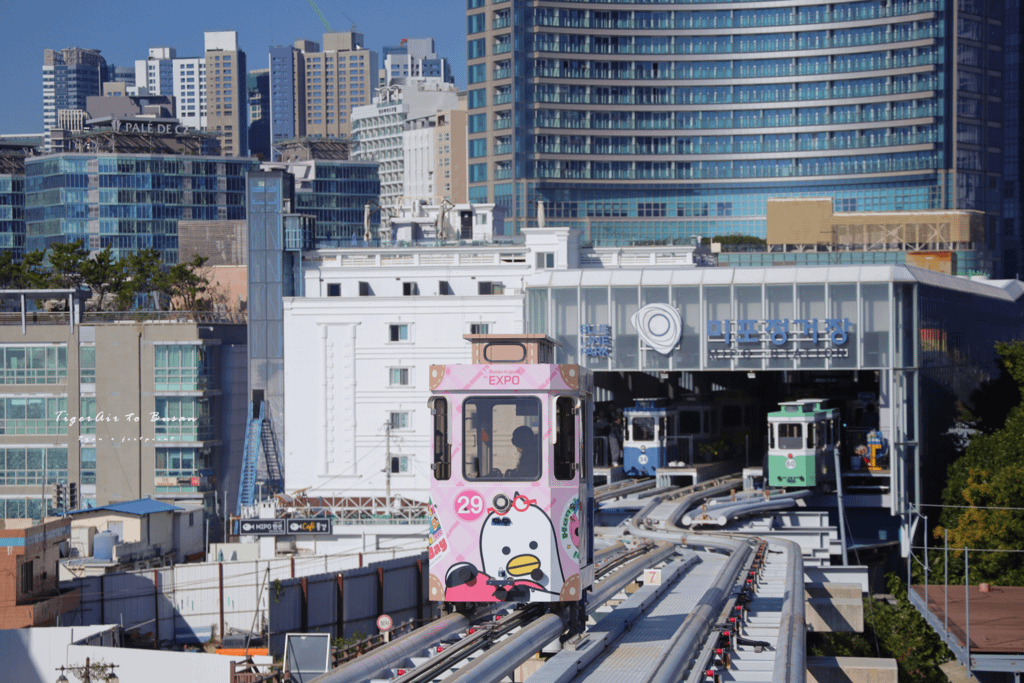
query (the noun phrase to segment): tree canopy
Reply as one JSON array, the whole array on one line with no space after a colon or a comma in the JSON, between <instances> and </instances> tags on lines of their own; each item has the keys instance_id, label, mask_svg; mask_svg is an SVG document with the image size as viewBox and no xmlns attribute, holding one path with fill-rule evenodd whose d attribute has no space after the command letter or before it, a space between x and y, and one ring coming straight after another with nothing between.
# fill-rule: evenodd
<instances>
[{"instance_id":1,"label":"tree canopy","mask_svg":"<svg viewBox=\"0 0 1024 683\"><path fill-rule=\"evenodd\" d=\"M1019 400L1024 388L1024 340L996 345L1005 377L995 382L1005 386L1009 381L1016 385L1016 392L1005 391L1000 394L1006 400L1016 400L1012 406L999 405L989 420L986 412L979 411L978 417L983 428L982 433L973 436L963 455L949 466L943 500L946 506L941 515L941 526L935 529L934 537L943 543L948 528L950 549L956 549L956 566L950 561L951 583L954 575L962 581L962 548L995 551L1018 551L1024 547L1024 407ZM1024 585L1024 554L1017 552L978 552L970 554L970 583L987 582L1002 585Z\"/></svg>"},{"instance_id":2,"label":"tree canopy","mask_svg":"<svg viewBox=\"0 0 1024 683\"><path fill-rule=\"evenodd\" d=\"M208 258L197 255L189 262L165 266L157 249L143 249L116 260L110 247L91 255L82 240L74 242L53 244L47 251L39 250L27 253L21 261L15 261L9 252L0 253L0 287L11 289L89 289L97 298L96 309L128 310L135 308L140 298L147 299L157 309L195 310L203 305L202 295L208 291L210 282L203 270Z\"/></svg>"}]
</instances>

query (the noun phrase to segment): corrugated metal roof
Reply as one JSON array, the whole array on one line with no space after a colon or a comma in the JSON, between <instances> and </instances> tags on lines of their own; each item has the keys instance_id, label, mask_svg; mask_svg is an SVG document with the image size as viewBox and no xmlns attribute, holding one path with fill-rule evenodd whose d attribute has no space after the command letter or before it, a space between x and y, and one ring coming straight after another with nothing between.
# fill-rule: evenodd
<instances>
[{"instance_id":1,"label":"corrugated metal roof","mask_svg":"<svg viewBox=\"0 0 1024 683\"><path fill-rule=\"evenodd\" d=\"M141 516L154 513L181 510L182 508L160 501L148 498L144 498L138 500L115 503L104 506L73 511L71 514L95 512L100 511L109 511L133 515Z\"/></svg>"}]
</instances>

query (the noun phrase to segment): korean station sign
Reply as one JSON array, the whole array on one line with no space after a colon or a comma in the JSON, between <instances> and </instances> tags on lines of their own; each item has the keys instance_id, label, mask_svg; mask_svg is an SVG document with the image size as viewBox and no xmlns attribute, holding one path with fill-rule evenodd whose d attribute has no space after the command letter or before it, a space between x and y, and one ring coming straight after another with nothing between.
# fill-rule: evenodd
<instances>
[{"instance_id":1,"label":"korean station sign","mask_svg":"<svg viewBox=\"0 0 1024 683\"><path fill-rule=\"evenodd\" d=\"M846 346L852 325L848 318L829 318L791 319L765 319L707 320L705 332L708 360L792 358L848 358L851 352ZM682 337L683 323L680 312L669 304L657 303L642 307L631 316L631 322L641 341L647 347L665 355L672 353ZM584 357L611 357L614 341L612 326L605 324L581 324L579 328L580 350Z\"/></svg>"},{"instance_id":2,"label":"korean station sign","mask_svg":"<svg viewBox=\"0 0 1024 683\"><path fill-rule=\"evenodd\" d=\"M828 318L822 323L819 319L717 320L707 320L706 332L709 360L780 358L849 358L849 349L845 348L851 326L849 319ZM801 347L784 348L790 342L802 342ZM719 349L712 345L722 345Z\"/></svg>"}]
</instances>

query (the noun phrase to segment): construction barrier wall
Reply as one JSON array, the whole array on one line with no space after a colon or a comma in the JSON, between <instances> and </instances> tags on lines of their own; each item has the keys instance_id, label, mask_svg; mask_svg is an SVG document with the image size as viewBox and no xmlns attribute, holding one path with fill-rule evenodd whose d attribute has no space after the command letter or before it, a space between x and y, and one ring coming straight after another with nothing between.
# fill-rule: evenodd
<instances>
[{"instance_id":1,"label":"construction barrier wall","mask_svg":"<svg viewBox=\"0 0 1024 683\"><path fill-rule=\"evenodd\" d=\"M62 590L79 589L82 594L79 609L61 615L59 626L118 624L152 638L157 644L218 642L226 631L262 631L266 626L271 633L297 630L305 614L306 623L323 632L332 622L337 630L338 604L343 606L342 632L374 633L381 597L387 610L396 608L395 623L400 623L416 606L408 603L409 596L417 595L415 573L426 576L426 553L393 549L359 553L179 565L167 568L114 573L62 582ZM327 577L333 577L336 587L338 574L345 575L344 587L349 597L340 603L332 593ZM369 586L379 586L378 576L386 577L388 595L374 593ZM315 577L312 595L303 593L301 578ZM400 589L400 581L408 581L412 588ZM335 604L333 613L319 601L329 604ZM420 587L418 596L426 596L426 588Z\"/></svg>"}]
</instances>

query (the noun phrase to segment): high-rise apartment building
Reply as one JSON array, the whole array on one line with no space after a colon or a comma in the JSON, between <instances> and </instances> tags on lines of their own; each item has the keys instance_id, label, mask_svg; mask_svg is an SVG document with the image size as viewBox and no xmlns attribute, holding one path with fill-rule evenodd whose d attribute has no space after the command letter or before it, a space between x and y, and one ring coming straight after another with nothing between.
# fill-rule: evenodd
<instances>
[{"instance_id":1,"label":"high-rise apartment building","mask_svg":"<svg viewBox=\"0 0 1024 683\"><path fill-rule=\"evenodd\" d=\"M438 79L410 79L406 82L379 89L373 104L358 107L352 111L354 148L351 158L362 161L377 161L380 165L380 206L395 207L424 199L428 203L436 203L433 180L436 148L434 130L438 124L438 113L458 109L458 92L453 84L445 83Z\"/></svg>"},{"instance_id":2,"label":"high-rise apartment building","mask_svg":"<svg viewBox=\"0 0 1024 683\"><path fill-rule=\"evenodd\" d=\"M135 88L139 94L167 95L175 97L175 115L183 126L200 130L206 128L206 63L203 57L178 58L174 47L158 47L149 49L149 54L147 60L135 60Z\"/></svg>"},{"instance_id":3,"label":"high-rise apartment building","mask_svg":"<svg viewBox=\"0 0 1024 683\"><path fill-rule=\"evenodd\" d=\"M455 204L467 204L466 147L466 131L467 113L465 109L465 93L459 93L459 109L438 113L434 130L435 146L434 192L437 199L435 203L439 204L446 200Z\"/></svg>"},{"instance_id":4,"label":"high-rise apartment building","mask_svg":"<svg viewBox=\"0 0 1024 683\"><path fill-rule=\"evenodd\" d=\"M174 95L174 62L176 58L176 49L172 47L149 47L147 60L135 60L135 78L134 82L137 89L144 89L148 94L161 95Z\"/></svg>"},{"instance_id":5,"label":"high-rise apartment building","mask_svg":"<svg viewBox=\"0 0 1024 683\"><path fill-rule=\"evenodd\" d=\"M233 31L205 32L204 37L205 50L207 118L205 130L221 132L222 152L223 156L246 156L248 152L248 103L246 54L239 49L237 32Z\"/></svg>"},{"instance_id":6,"label":"high-rise apartment building","mask_svg":"<svg viewBox=\"0 0 1024 683\"><path fill-rule=\"evenodd\" d=\"M251 70L247 76L247 87L249 102L249 154L264 160L270 160L270 114L269 69Z\"/></svg>"},{"instance_id":7,"label":"high-rise apartment building","mask_svg":"<svg viewBox=\"0 0 1024 683\"><path fill-rule=\"evenodd\" d=\"M449 83L454 83L450 65L447 59L438 56L435 51L434 39L430 37L420 37L418 38L403 38L399 46L386 46L382 48L381 54L383 61L379 82L380 87L389 85L394 78L436 78Z\"/></svg>"},{"instance_id":8,"label":"high-rise apartment building","mask_svg":"<svg viewBox=\"0 0 1024 683\"><path fill-rule=\"evenodd\" d=\"M508 208L517 230L535 224L533 199L544 199L548 218L583 230L586 239L599 244L684 240L695 236L734 233L764 236L767 198L783 196L830 196L838 211L969 209L986 211L986 245L1010 264L1019 260L1019 235L1004 235L1000 227L1003 130L1004 6L995 2L911 0L814 4L780 2L748 7L712 0L644 7L628 2L581 2L570 8L531 6L514 13L512 4L470 0L467 13L469 201L491 201Z\"/></svg>"},{"instance_id":9,"label":"high-rise apartment building","mask_svg":"<svg viewBox=\"0 0 1024 683\"><path fill-rule=\"evenodd\" d=\"M355 32L324 33L322 46L314 41L297 40L293 46L275 46L270 49L270 86L271 142L299 137L347 137L351 129L351 112L354 107L370 104L377 80L378 66L377 52L365 49L363 34Z\"/></svg>"},{"instance_id":10,"label":"high-rise apartment building","mask_svg":"<svg viewBox=\"0 0 1024 683\"><path fill-rule=\"evenodd\" d=\"M57 112L63 109L78 109L85 110L87 96L102 95L102 83L108 80L108 65L99 50L71 47L60 50L44 49L43 80L43 115L44 145L48 150L50 141L49 130L57 126Z\"/></svg>"}]
</instances>

